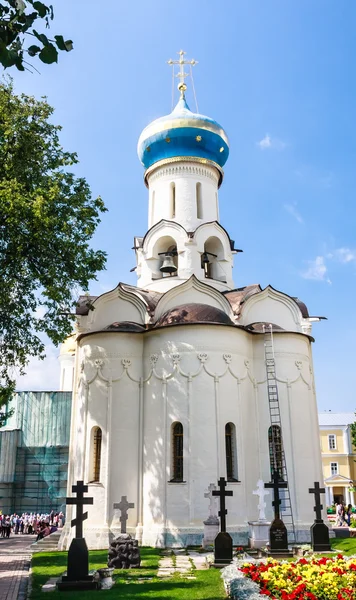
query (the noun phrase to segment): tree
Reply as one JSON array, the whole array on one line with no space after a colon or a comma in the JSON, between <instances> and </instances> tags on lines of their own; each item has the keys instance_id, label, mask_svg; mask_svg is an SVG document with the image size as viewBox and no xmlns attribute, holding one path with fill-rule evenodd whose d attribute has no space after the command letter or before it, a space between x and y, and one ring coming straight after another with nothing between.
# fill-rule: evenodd
<instances>
[{"instance_id":1,"label":"tree","mask_svg":"<svg viewBox=\"0 0 356 600\"><path fill-rule=\"evenodd\" d=\"M93 199L88 184L84 178L78 178L67 169L78 162L77 155L63 150L59 140L60 127L49 122L54 109L43 99L39 101L32 97L14 94L12 81L0 83L0 409L12 393L16 373L23 374L30 357L44 358L44 344L38 334L46 333L55 345L59 343L73 330L73 318L67 313L74 313L78 288L87 291L89 282L105 266L106 256L104 252L89 248L89 242L106 208L100 197Z\"/></svg>"},{"instance_id":2,"label":"tree","mask_svg":"<svg viewBox=\"0 0 356 600\"><path fill-rule=\"evenodd\" d=\"M350 425L350 429L352 445L356 450L356 420L354 423ZM355 416L356 418L356 414L355 412Z\"/></svg>"},{"instance_id":3,"label":"tree","mask_svg":"<svg viewBox=\"0 0 356 600\"><path fill-rule=\"evenodd\" d=\"M71 40L64 40L63 35L55 35L53 39L49 39L44 33L40 33L32 26L37 23L44 24L47 29L54 17L53 6L34 0L3 0L0 3L0 62L4 68L15 66L22 72L25 68L24 64L29 64L24 58L24 54L33 57L37 56L44 63L50 64L56 62L58 58L58 50L69 52L74 47ZM33 43L24 48L25 40L30 39L31 35Z\"/></svg>"}]
</instances>

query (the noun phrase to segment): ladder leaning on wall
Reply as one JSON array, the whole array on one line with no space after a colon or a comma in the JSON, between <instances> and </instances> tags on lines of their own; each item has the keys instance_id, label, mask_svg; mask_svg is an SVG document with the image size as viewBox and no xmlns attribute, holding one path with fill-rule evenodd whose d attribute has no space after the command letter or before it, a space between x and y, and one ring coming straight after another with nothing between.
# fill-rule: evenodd
<instances>
[{"instance_id":1,"label":"ladder leaning on wall","mask_svg":"<svg viewBox=\"0 0 356 600\"><path fill-rule=\"evenodd\" d=\"M271 426L269 433L269 448L270 454L271 476L273 471L278 471L281 479L287 483L287 487L283 490L281 509L281 517L288 530L288 536L289 542L295 543L297 541L291 501L290 489L289 485L283 441L282 428L276 374L272 325L263 325L264 337L264 348L267 384L268 397Z\"/></svg>"}]
</instances>

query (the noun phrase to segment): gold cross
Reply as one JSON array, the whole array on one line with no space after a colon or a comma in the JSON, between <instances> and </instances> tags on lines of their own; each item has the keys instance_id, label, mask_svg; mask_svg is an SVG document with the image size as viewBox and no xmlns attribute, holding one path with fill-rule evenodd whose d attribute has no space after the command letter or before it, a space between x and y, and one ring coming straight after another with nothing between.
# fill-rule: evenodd
<instances>
[{"instance_id":1,"label":"gold cross","mask_svg":"<svg viewBox=\"0 0 356 600\"><path fill-rule=\"evenodd\" d=\"M199 62L193 59L191 60L184 60L184 55L187 53L182 50L178 53L179 55L179 60L173 60L171 59L166 62L174 68L175 65L179 65L179 72L174 76L179 78L178 90L180 91L182 98L184 95L185 90L186 92L187 87L185 82L185 78L189 76L189 73L184 73L184 65L189 65L194 66Z\"/></svg>"}]
</instances>

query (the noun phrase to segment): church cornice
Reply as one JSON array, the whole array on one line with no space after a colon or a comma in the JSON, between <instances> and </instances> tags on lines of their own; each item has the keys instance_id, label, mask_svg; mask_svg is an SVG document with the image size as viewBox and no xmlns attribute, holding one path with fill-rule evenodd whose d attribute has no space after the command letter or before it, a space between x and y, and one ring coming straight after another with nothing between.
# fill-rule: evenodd
<instances>
[{"instance_id":1,"label":"church cornice","mask_svg":"<svg viewBox=\"0 0 356 600\"><path fill-rule=\"evenodd\" d=\"M220 187L222 183L224 174L223 169L215 162L211 160L205 158L201 158L196 156L178 156L165 159L158 161L151 166L145 171L144 176L144 180L146 187L149 187L148 181L153 173L159 168L177 163L196 163L202 165L209 166L217 170L218 178L217 176L218 183L218 187Z\"/></svg>"},{"instance_id":2,"label":"church cornice","mask_svg":"<svg viewBox=\"0 0 356 600\"><path fill-rule=\"evenodd\" d=\"M171 176L182 173L186 175L187 174L203 176L212 179L215 183L219 183L219 177L215 165L207 165L193 164L185 162L184 163L180 157L179 161L183 164L167 164L167 166L161 165L161 167L154 165L150 168L156 168L147 176L150 183L165 176ZM172 159L168 162L171 163Z\"/></svg>"}]
</instances>

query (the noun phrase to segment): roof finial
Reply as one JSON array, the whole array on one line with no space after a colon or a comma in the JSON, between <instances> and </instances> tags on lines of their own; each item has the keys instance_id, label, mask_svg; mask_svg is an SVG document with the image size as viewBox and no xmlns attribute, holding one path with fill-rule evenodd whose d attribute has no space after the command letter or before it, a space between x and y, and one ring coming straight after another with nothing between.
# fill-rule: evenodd
<instances>
[{"instance_id":1,"label":"roof finial","mask_svg":"<svg viewBox=\"0 0 356 600\"><path fill-rule=\"evenodd\" d=\"M184 59L185 52L182 49L179 53L179 60L175 60L175 61L171 59L166 62L173 67L173 71L175 65L179 65L179 72L174 76L179 78L178 90L180 90L181 98L185 98L185 92L187 88L185 81L185 78L189 76L189 73L184 73L184 65L188 65L195 66L199 62L193 59L189 60Z\"/></svg>"}]
</instances>

